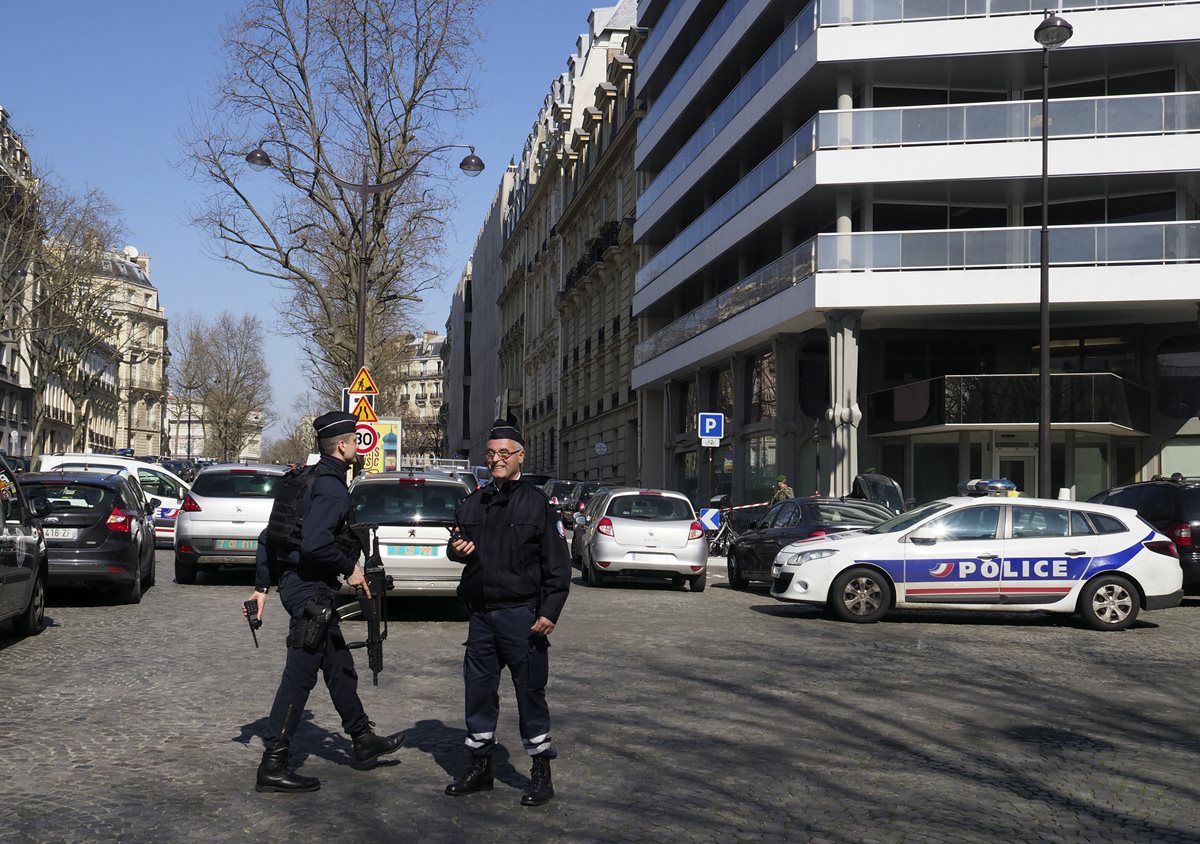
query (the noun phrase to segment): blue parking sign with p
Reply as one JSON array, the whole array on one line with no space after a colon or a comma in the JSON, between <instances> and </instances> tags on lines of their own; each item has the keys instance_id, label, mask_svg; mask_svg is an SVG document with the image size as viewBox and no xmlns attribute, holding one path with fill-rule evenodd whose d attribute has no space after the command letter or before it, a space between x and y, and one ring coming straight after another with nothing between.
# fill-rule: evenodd
<instances>
[{"instance_id":1,"label":"blue parking sign with p","mask_svg":"<svg viewBox=\"0 0 1200 844\"><path fill-rule=\"evenodd\" d=\"M698 414L698 422L699 436L704 437L723 438L724 421L724 417L722 413L702 413Z\"/></svg>"}]
</instances>

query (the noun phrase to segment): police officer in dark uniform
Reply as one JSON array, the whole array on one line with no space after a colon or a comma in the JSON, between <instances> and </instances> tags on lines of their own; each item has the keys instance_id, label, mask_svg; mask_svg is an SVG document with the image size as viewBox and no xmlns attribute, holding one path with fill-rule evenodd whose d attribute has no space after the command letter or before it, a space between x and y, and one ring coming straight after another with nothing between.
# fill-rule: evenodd
<instances>
[{"instance_id":1,"label":"police officer in dark uniform","mask_svg":"<svg viewBox=\"0 0 1200 844\"><path fill-rule=\"evenodd\" d=\"M279 592L282 604L291 618L286 664L268 721L264 741L266 749L257 772L256 790L281 792L314 791L320 787L319 779L298 774L288 768L288 747L320 670L345 730L352 737L355 762L361 766L400 747L406 738L403 731L386 737L374 734L357 692L357 675L334 609L319 641L306 648L302 641L306 619L323 600L329 608L341 574L347 585L361 588L370 597L363 571L358 564L360 547L346 528L351 507L345 475L356 454L355 417L343 412L330 412L313 421L320 459L311 469L313 481L299 503L301 520L299 549L277 548L268 537L269 528L260 535L256 560L256 588L251 597L257 604L258 619L262 619L273 565L280 569Z\"/></svg>"},{"instance_id":2,"label":"police officer in dark uniform","mask_svg":"<svg viewBox=\"0 0 1200 844\"><path fill-rule=\"evenodd\" d=\"M473 762L465 774L446 787L446 793L455 797L494 788L491 759L496 747L495 733L499 712L498 693L501 669L507 666L515 689L521 738L526 751L532 758L530 781L521 798L522 806L542 805L554 796L549 763L557 754L551 738L545 688L548 677L548 636L554 629L566 599L571 577L570 559L559 517L539 488L521 478L524 450L522 433L502 420L496 420L489 434L485 456L492 480L465 499L456 511L456 536L448 548L448 557L465 564L458 593L469 609L469 629L464 662L466 740Z\"/></svg>"}]
</instances>

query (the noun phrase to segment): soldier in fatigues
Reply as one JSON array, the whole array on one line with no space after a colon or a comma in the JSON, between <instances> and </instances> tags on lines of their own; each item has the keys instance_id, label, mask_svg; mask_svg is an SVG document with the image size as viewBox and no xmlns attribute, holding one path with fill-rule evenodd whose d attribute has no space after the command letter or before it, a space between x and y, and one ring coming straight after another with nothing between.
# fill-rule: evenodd
<instances>
[{"instance_id":1,"label":"soldier in fatigues","mask_svg":"<svg viewBox=\"0 0 1200 844\"><path fill-rule=\"evenodd\" d=\"M558 755L550 736L549 712L545 696L548 673L548 635L554 630L568 592L572 569L560 519L540 489L520 478L525 446L521 432L499 419L490 431L485 458L493 479L462 502L456 514L457 533L448 548L448 557L465 564L458 594L469 610L469 629L464 662L466 740L473 762L465 774L445 788L448 795L461 796L494 787L491 759L496 747L495 733L499 712L498 690L502 668L508 667L515 690L522 743L532 759L530 782L522 794L521 805L542 805L554 796L549 763Z\"/></svg>"},{"instance_id":2,"label":"soldier in fatigues","mask_svg":"<svg viewBox=\"0 0 1200 844\"><path fill-rule=\"evenodd\" d=\"M299 547L282 547L269 537L271 525L260 535L256 560L256 588L251 597L257 604L258 619L262 619L273 565L280 569L279 596L291 619L285 668L267 724L264 742L266 748L256 776L256 791L315 791L320 787L319 779L298 774L288 768L288 747L320 671L345 730L352 738L355 763L362 766L400 747L406 738L403 731L386 737L374 734L357 692L357 674L334 610L318 641L306 647L302 641L307 607L325 600L332 609L332 594L338 587L338 575L344 576L347 585L361 588L370 596L362 568L358 564L360 548L346 528L351 506L345 475L356 453L355 416L333 411L313 421L321 460L307 471L312 472L311 485L297 505L300 518Z\"/></svg>"}]
</instances>

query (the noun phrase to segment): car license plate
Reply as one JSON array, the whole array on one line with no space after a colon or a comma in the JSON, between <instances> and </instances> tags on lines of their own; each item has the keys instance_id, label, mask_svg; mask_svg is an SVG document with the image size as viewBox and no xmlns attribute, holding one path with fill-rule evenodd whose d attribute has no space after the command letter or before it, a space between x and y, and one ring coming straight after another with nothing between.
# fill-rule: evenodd
<instances>
[{"instance_id":1,"label":"car license plate","mask_svg":"<svg viewBox=\"0 0 1200 844\"><path fill-rule=\"evenodd\" d=\"M77 538L78 529L74 528L43 528L44 534L47 539L58 539L73 540Z\"/></svg>"},{"instance_id":2,"label":"car license plate","mask_svg":"<svg viewBox=\"0 0 1200 844\"><path fill-rule=\"evenodd\" d=\"M437 547L433 546L419 545L385 545L385 551L390 556L408 556L431 557L437 556Z\"/></svg>"},{"instance_id":3,"label":"car license plate","mask_svg":"<svg viewBox=\"0 0 1200 844\"><path fill-rule=\"evenodd\" d=\"M216 550L257 550L257 539L218 539L213 542Z\"/></svg>"},{"instance_id":4,"label":"car license plate","mask_svg":"<svg viewBox=\"0 0 1200 844\"><path fill-rule=\"evenodd\" d=\"M663 554L649 553L642 553L634 552L629 554L630 560L632 562L637 562L652 563L661 562L663 558Z\"/></svg>"}]
</instances>

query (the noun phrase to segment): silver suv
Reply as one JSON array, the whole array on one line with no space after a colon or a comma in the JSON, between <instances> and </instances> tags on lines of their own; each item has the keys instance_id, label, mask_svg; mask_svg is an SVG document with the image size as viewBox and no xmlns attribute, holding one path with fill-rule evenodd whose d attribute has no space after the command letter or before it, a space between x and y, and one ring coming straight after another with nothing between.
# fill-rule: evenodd
<instances>
[{"instance_id":1,"label":"silver suv","mask_svg":"<svg viewBox=\"0 0 1200 844\"><path fill-rule=\"evenodd\" d=\"M175 577L179 584L194 584L199 566L236 565L253 566L258 537L268 522L274 499L276 482L287 472L286 467L272 464L220 464L202 469L197 475L188 494L183 500L175 527Z\"/></svg>"}]
</instances>

